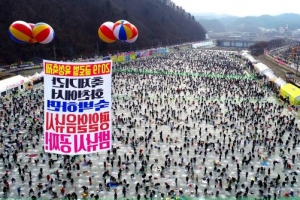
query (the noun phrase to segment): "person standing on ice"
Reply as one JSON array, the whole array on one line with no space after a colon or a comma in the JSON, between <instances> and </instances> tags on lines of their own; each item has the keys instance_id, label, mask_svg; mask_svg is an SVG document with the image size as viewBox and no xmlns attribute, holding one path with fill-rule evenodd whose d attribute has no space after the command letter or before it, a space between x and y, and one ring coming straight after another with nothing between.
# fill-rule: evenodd
<instances>
[{"instance_id":1,"label":"person standing on ice","mask_svg":"<svg viewBox=\"0 0 300 200\"><path fill-rule=\"evenodd\" d=\"M21 194L21 187L19 187L17 188L18 196L22 195Z\"/></svg>"},{"instance_id":2,"label":"person standing on ice","mask_svg":"<svg viewBox=\"0 0 300 200\"><path fill-rule=\"evenodd\" d=\"M122 189L123 197L126 198L126 187L123 187Z\"/></svg>"},{"instance_id":3,"label":"person standing on ice","mask_svg":"<svg viewBox=\"0 0 300 200\"><path fill-rule=\"evenodd\" d=\"M60 191L62 196L64 196L65 192L65 188L63 187L61 187Z\"/></svg>"},{"instance_id":4,"label":"person standing on ice","mask_svg":"<svg viewBox=\"0 0 300 200\"><path fill-rule=\"evenodd\" d=\"M115 189L114 194L114 200L117 200L117 193Z\"/></svg>"}]
</instances>

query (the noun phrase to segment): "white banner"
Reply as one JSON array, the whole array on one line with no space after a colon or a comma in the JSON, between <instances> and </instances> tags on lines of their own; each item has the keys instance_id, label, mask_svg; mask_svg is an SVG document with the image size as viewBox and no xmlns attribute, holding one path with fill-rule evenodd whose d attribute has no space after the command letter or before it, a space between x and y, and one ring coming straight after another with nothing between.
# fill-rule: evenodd
<instances>
[{"instance_id":1,"label":"white banner","mask_svg":"<svg viewBox=\"0 0 300 200\"><path fill-rule=\"evenodd\" d=\"M111 133L112 135L111 108L112 103L111 94L111 86L112 60L106 61L79 63L71 63L50 61L44 60L44 97L45 101L44 110L44 148L45 152L69 155L88 154L111 149Z\"/></svg>"}]
</instances>

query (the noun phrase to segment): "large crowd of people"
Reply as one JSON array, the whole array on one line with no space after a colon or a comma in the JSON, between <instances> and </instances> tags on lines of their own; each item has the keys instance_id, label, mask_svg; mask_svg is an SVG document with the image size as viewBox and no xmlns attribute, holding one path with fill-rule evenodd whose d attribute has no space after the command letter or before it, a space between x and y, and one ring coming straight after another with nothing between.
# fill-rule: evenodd
<instances>
[{"instance_id":1,"label":"large crowd of people","mask_svg":"<svg viewBox=\"0 0 300 200\"><path fill-rule=\"evenodd\" d=\"M299 176L298 151L300 142L298 124L298 120L263 87L261 81L248 74L243 67L242 61L236 57L234 52L202 50L181 50L161 56L139 59L114 66L112 89L113 135L112 134L113 145L110 151L80 156L67 156L45 153L43 149L43 111L44 105L43 86L37 87L29 91L1 100L0 107L0 175L1 197L14 198L50 199L54 198L77 199L119 199L190 198L194 197L213 198L241 198L274 199L284 197L296 197L300 195L298 186Z\"/></svg>"}]
</instances>

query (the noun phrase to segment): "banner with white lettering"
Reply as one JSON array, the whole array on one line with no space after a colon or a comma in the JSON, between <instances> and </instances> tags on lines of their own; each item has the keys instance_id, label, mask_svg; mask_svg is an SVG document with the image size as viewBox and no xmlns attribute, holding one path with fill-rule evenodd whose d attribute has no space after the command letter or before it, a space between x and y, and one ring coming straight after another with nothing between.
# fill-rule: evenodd
<instances>
[{"instance_id":1,"label":"banner with white lettering","mask_svg":"<svg viewBox=\"0 0 300 200\"><path fill-rule=\"evenodd\" d=\"M79 63L60 62L43 60L44 72L44 125L44 148L45 152L69 155L88 154L111 149L111 135L112 131L111 114L111 107L112 103L111 94L111 84L112 64L111 60L95 62Z\"/></svg>"}]
</instances>

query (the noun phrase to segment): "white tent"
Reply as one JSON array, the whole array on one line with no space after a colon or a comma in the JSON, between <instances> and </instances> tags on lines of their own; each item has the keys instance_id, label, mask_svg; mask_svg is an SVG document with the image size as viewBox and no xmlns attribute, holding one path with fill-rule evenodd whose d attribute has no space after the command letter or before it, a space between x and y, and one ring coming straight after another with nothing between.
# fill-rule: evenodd
<instances>
[{"instance_id":1,"label":"white tent","mask_svg":"<svg viewBox=\"0 0 300 200\"><path fill-rule=\"evenodd\" d=\"M31 77L38 78L39 78L43 76L43 75L37 72Z\"/></svg>"},{"instance_id":2,"label":"white tent","mask_svg":"<svg viewBox=\"0 0 300 200\"><path fill-rule=\"evenodd\" d=\"M277 78L274 82L277 88L279 88L286 84L287 84L286 81L285 82L282 78L278 77L280 78Z\"/></svg>"},{"instance_id":3,"label":"white tent","mask_svg":"<svg viewBox=\"0 0 300 200\"><path fill-rule=\"evenodd\" d=\"M250 54L249 53L248 51L242 51L241 55L243 58L247 58L245 57Z\"/></svg>"},{"instance_id":4,"label":"white tent","mask_svg":"<svg viewBox=\"0 0 300 200\"><path fill-rule=\"evenodd\" d=\"M261 73L266 76L268 80L275 78L276 78L276 76L273 72L273 71L266 70Z\"/></svg>"},{"instance_id":5,"label":"white tent","mask_svg":"<svg viewBox=\"0 0 300 200\"><path fill-rule=\"evenodd\" d=\"M254 59L252 55L248 54L244 56L245 58L249 60L252 64L255 64L259 62L255 59Z\"/></svg>"},{"instance_id":6,"label":"white tent","mask_svg":"<svg viewBox=\"0 0 300 200\"><path fill-rule=\"evenodd\" d=\"M208 41L203 41L196 43L192 44L192 48L205 47L213 47L214 45L213 41L211 40L206 40Z\"/></svg>"},{"instance_id":7,"label":"white tent","mask_svg":"<svg viewBox=\"0 0 300 200\"><path fill-rule=\"evenodd\" d=\"M22 84L27 83L31 81L29 77L24 77L24 83Z\"/></svg>"},{"instance_id":8,"label":"white tent","mask_svg":"<svg viewBox=\"0 0 300 200\"><path fill-rule=\"evenodd\" d=\"M270 72L268 73L273 73L273 72L268 66L264 64L259 62L259 63L254 64L254 67L257 72L261 75L263 75L267 73L268 70Z\"/></svg>"},{"instance_id":9,"label":"white tent","mask_svg":"<svg viewBox=\"0 0 300 200\"><path fill-rule=\"evenodd\" d=\"M35 77L39 77L40 76L38 72L37 72L33 75Z\"/></svg>"},{"instance_id":10,"label":"white tent","mask_svg":"<svg viewBox=\"0 0 300 200\"><path fill-rule=\"evenodd\" d=\"M23 89L20 87L25 83L27 79L24 77L20 75L16 75L18 76L11 77L7 79L1 80L0 83L0 93L7 91L11 89L15 89L15 88L19 90L19 89Z\"/></svg>"}]
</instances>

